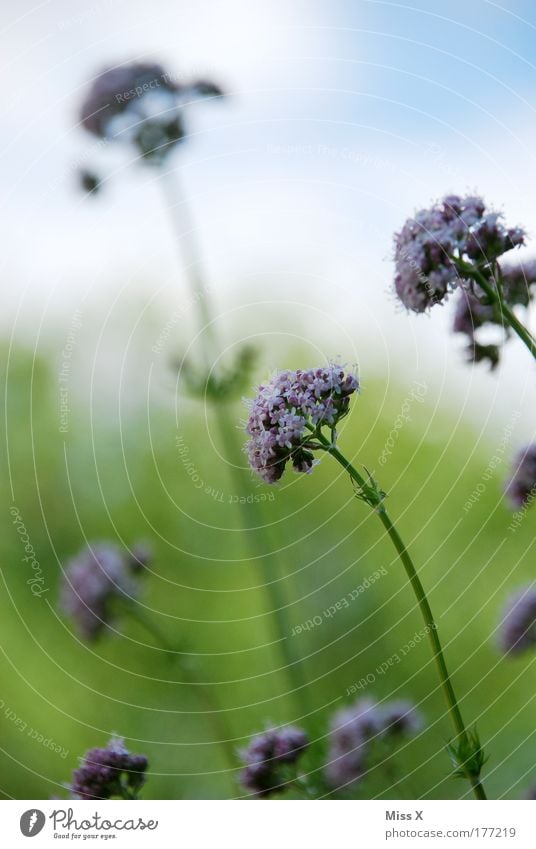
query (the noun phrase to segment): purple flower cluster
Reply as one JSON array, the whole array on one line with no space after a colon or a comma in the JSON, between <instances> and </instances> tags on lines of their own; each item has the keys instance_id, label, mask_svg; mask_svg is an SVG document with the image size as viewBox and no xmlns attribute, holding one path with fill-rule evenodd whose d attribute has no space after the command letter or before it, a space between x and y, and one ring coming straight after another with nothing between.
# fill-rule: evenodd
<instances>
[{"instance_id":1,"label":"purple flower cluster","mask_svg":"<svg viewBox=\"0 0 536 849\"><path fill-rule=\"evenodd\" d=\"M536 442L525 447L518 452L514 461L514 472L506 487L506 494L513 508L518 509L528 505L533 501L536 496Z\"/></svg>"},{"instance_id":2,"label":"purple flower cluster","mask_svg":"<svg viewBox=\"0 0 536 849\"><path fill-rule=\"evenodd\" d=\"M402 303L410 310L419 313L444 300L448 293L459 286L461 282L454 259L461 259L489 263L514 247L523 244L525 234L518 228L507 228L502 224L502 214L487 210L484 201L479 197L449 195L430 208L421 210L412 218L408 219L400 232L395 235L395 290Z\"/></svg>"},{"instance_id":3,"label":"purple flower cluster","mask_svg":"<svg viewBox=\"0 0 536 849\"><path fill-rule=\"evenodd\" d=\"M331 788L343 788L360 780L366 772L374 742L378 740L394 744L400 739L418 732L422 727L422 720L412 703L404 701L392 701L380 706L372 699L364 698L347 707L338 710L333 716L330 729L328 757L326 768L326 776Z\"/></svg>"},{"instance_id":4,"label":"purple flower cluster","mask_svg":"<svg viewBox=\"0 0 536 849\"><path fill-rule=\"evenodd\" d=\"M288 776L285 772L285 767L294 765L307 749L309 741L305 731L296 727L289 726L278 729L271 728L253 738L247 748L239 754L245 766L240 775L241 785L251 794L261 799L283 790L288 782Z\"/></svg>"},{"instance_id":5,"label":"purple flower cluster","mask_svg":"<svg viewBox=\"0 0 536 849\"><path fill-rule=\"evenodd\" d=\"M312 446L308 444L309 427L326 426L333 428L348 410L350 396L359 389L358 377L351 373L346 374L340 366L331 365L305 371L300 370L279 372L265 385L260 385L257 396L249 405L249 416L246 427L247 434L251 437L247 444L246 449L251 468L267 483L273 484L282 477L287 462L291 461L295 472L310 472L313 465Z\"/></svg>"},{"instance_id":6,"label":"purple flower cluster","mask_svg":"<svg viewBox=\"0 0 536 849\"><path fill-rule=\"evenodd\" d=\"M503 340L511 335L498 306L488 302L485 294L475 282L459 290L453 324L453 332L465 335L467 339L466 353L469 361L476 362L487 360L493 369L498 363L500 355L500 344L482 344L478 339L477 331L484 325L501 327L503 334ZM536 259L527 262L505 265L500 267L500 283L504 300L510 307L521 306L527 307L532 298L536 284Z\"/></svg>"},{"instance_id":7,"label":"purple flower cluster","mask_svg":"<svg viewBox=\"0 0 536 849\"><path fill-rule=\"evenodd\" d=\"M163 161L175 144L183 139L185 132L183 120L184 105L190 100L201 97L219 97L224 94L215 84L202 80L186 83L175 81L159 63L134 62L106 69L95 79L81 107L80 120L85 129L102 139L120 139L134 145L142 157L157 164Z\"/></svg>"},{"instance_id":8,"label":"purple flower cluster","mask_svg":"<svg viewBox=\"0 0 536 849\"><path fill-rule=\"evenodd\" d=\"M499 638L499 644L502 651L507 654L519 654L536 647L536 586L529 586L517 592L508 599L503 615Z\"/></svg>"},{"instance_id":9,"label":"purple flower cluster","mask_svg":"<svg viewBox=\"0 0 536 849\"><path fill-rule=\"evenodd\" d=\"M131 556L110 542L101 542L88 545L69 561L65 569L60 594L60 607L74 622L81 636L88 640L94 640L113 619L113 600L123 597L132 598L138 594L138 582L134 576L140 567L140 558L136 553L136 548ZM148 548L139 549L138 554L143 554L145 564L150 556Z\"/></svg>"},{"instance_id":10,"label":"purple flower cluster","mask_svg":"<svg viewBox=\"0 0 536 849\"><path fill-rule=\"evenodd\" d=\"M129 753L125 747L122 738L113 737L105 748L95 748L88 751L85 755L79 768L73 772L72 783L70 789L74 797L82 799L108 799L116 797L124 799L135 798L144 783L148 762L146 756Z\"/></svg>"}]
</instances>

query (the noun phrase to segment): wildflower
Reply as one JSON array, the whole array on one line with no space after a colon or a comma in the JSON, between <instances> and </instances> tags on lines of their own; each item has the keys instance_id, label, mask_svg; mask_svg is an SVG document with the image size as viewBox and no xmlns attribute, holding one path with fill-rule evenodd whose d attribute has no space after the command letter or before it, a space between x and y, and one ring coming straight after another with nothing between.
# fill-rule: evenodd
<instances>
[{"instance_id":1,"label":"wildflower","mask_svg":"<svg viewBox=\"0 0 536 849\"><path fill-rule=\"evenodd\" d=\"M373 699L365 698L339 710L333 716L330 727L328 757L326 768L326 774L328 782L332 788L345 787L355 783L362 779L370 762L374 743L382 740L393 745L401 738L418 732L422 726L422 720L412 704L405 701L388 702L384 705L378 705Z\"/></svg>"},{"instance_id":2,"label":"wildflower","mask_svg":"<svg viewBox=\"0 0 536 849\"><path fill-rule=\"evenodd\" d=\"M341 367L332 365L304 371L284 371L277 373L267 385L260 385L257 397L249 404L249 415L246 430L250 437L246 449L250 465L266 483L275 483L281 478L287 462L291 461L295 471L308 473L312 469L314 460L312 452L316 446L308 438L314 430L325 425L334 430L338 422L348 412L350 396L359 389L358 378L352 373L345 374Z\"/></svg>"},{"instance_id":3,"label":"wildflower","mask_svg":"<svg viewBox=\"0 0 536 849\"><path fill-rule=\"evenodd\" d=\"M506 489L507 496L513 508L521 508L529 505L536 495L536 443L527 446L518 452L514 461L514 470L511 478L507 484Z\"/></svg>"},{"instance_id":4,"label":"wildflower","mask_svg":"<svg viewBox=\"0 0 536 849\"><path fill-rule=\"evenodd\" d=\"M509 654L519 654L536 646L536 585L531 585L517 592L508 599L503 616L499 637L499 645L503 652Z\"/></svg>"},{"instance_id":5,"label":"wildflower","mask_svg":"<svg viewBox=\"0 0 536 849\"><path fill-rule=\"evenodd\" d=\"M81 107L80 120L85 129L102 139L119 139L133 144L143 158L158 165L185 135L183 115L185 106L189 100L201 97L219 97L224 94L217 85L205 80L181 83L173 79L159 63L134 62L124 65L105 69L94 81Z\"/></svg>"},{"instance_id":6,"label":"wildflower","mask_svg":"<svg viewBox=\"0 0 536 849\"><path fill-rule=\"evenodd\" d=\"M145 782L145 774L149 763L144 755L132 754L124 747L124 742L122 738L112 737L106 747L90 749L85 755L79 768L74 771L70 789L74 797L82 799L110 799L115 797L125 799L136 798L139 791Z\"/></svg>"},{"instance_id":7,"label":"wildflower","mask_svg":"<svg viewBox=\"0 0 536 849\"><path fill-rule=\"evenodd\" d=\"M283 791L289 780L288 770L284 767L295 765L307 748L309 743L307 733L298 727L288 726L280 729L269 728L262 734L258 735L252 739L248 747L239 754L245 766L240 776L240 781L246 790L257 797L266 797L274 793Z\"/></svg>"},{"instance_id":8,"label":"wildflower","mask_svg":"<svg viewBox=\"0 0 536 849\"><path fill-rule=\"evenodd\" d=\"M60 596L60 606L67 615L72 618L81 636L89 640L94 640L113 619L113 601L121 597L134 598L138 592L138 583L134 576L134 569L125 553L112 543L103 542L90 544L79 552L66 566Z\"/></svg>"},{"instance_id":9,"label":"wildflower","mask_svg":"<svg viewBox=\"0 0 536 849\"><path fill-rule=\"evenodd\" d=\"M419 313L444 300L449 292L460 286L461 281L455 262L461 259L489 263L514 247L523 244L525 234L518 228L505 228L501 214L489 211L481 198L469 196L463 198L453 195L445 197L430 208L421 210L412 218L408 219L400 232L395 235L395 290L402 303L410 310Z\"/></svg>"}]
</instances>

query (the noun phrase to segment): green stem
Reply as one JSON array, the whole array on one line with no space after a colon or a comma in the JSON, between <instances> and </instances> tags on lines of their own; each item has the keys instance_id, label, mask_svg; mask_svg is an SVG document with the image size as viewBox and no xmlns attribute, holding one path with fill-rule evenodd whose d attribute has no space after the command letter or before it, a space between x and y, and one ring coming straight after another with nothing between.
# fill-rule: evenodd
<instances>
[{"instance_id":1,"label":"green stem","mask_svg":"<svg viewBox=\"0 0 536 849\"><path fill-rule=\"evenodd\" d=\"M204 684L200 684L196 679L192 669L183 661L180 651L174 648L156 625L138 609L129 604L124 606L125 613L144 628L163 649L168 654L178 658L179 664L185 683L192 687L198 699L203 706L205 711L209 715L217 740L224 751L226 759L230 769L235 770L237 765L235 752L232 743L232 734L226 722L221 709L213 695L208 693Z\"/></svg>"},{"instance_id":2,"label":"green stem","mask_svg":"<svg viewBox=\"0 0 536 849\"><path fill-rule=\"evenodd\" d=\"M206 283L201 261L201 253L196 238L195 223L177 173L171 171L162 174L160 182L165 195L166 205L176 232L191 292L191 296L197 307L199 328L203 333L201 339L204 363L208 375L220 351L212 315L209 293L209 287ZM256 504L242 504L239 499L243 529L247 532L253 519L254 530L250 532L252 547L259 562L263 585L268 596L274 624L274 630L277 635L282 656L293 690L297 695L302 711L307 712L306 681L299 660L290 644L290 630L285 611L285 604L280 591L275 572L275 557L266 554L269 548L263 532L260 511ZM234 437L234 422L227 415L226 404L219 403L216 413L216 419L221 438L226 447L233 481L239 492L246 492L250 484L250 474L233 464L241 454Z\"/></svg>"},{"instance_id":3,"label":"green stem","mask_svg":"<svg viewBox=\"0 0 536 849\"><path fill-rule=\"evenodd\" d=\"M447 668L434 617L424 589L408 551L388 514L381 500L375 511L378 515L398 554L415 595L425 624L442 689L457 739L468 744L469 738ZM360 489L365 489L368 485L365 479L334 445L318 431L315 435L325 450L333 456L348 473ZM463 766L466 777L471 783L474 795L477 799L484 800L486 796L478 775L474 774L471 770Z\"/></svg>"},{"instance_id":4,"label":"green stem","mask_svg":"<svg viewBox=\"0 0 536 849\"><path fill-rule=\"evenodd\" d=\"M180 180L176 171L170 171L161 175L160 184L164 194L165 204L175 231L182 261L187 276L191 297L196 309L199 330L201 334L201 348L207 373L211 369L220 349L214 324L209 290L200 261L201 252L196 237L195 221Z\"/></svg>"},{"instance_id":5,"label":"green stem","mask_svg":"<svg viewBox=\"0 0 536 849\"><path fill-rule=\"evenodd\" d=\"M488 297L492 303L498 307L502 318L518 336L525 345L536 360L536 341L529 331L517 317L513 311L504 300L499 287L494 285L479 269L466 263L458 262L456 264L461 274L468 276L475 280Z\"/></svg>"}]
</instances>

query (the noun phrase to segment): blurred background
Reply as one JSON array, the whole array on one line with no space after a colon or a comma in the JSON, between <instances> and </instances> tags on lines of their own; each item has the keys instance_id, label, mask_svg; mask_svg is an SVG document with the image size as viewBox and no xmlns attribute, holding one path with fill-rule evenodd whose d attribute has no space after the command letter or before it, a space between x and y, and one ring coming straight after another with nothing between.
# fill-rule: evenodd
<instances>
[{"instance_id":1,"label":"blurred background","mask_svg":"<svg viewBox=\"0 0 536 849\"><path fill-rule=\"evenodd\" d=\"M177 365L185 356L199 362L202 340L157 168L145 167L126 149L103 145L79 126L79 103L102 68L131 60L161 61L172 74L213 79L227 92L225 99L195 102L188 113L188 134L165 164L178 175L191 208L221 345L219 365L248 342L259 349L252 387L276 368L317 365L336 358L358 366L363 388L339 437L345 453L377 473L430 593L465 716L477 725L491 757L485 772L491 797L520 798L536 777L534 727L535 671L530 659L504 660L495 644L504 598L533 577L533 518L529 515L514 534L502 492L512 453L534 436L534 382L527 353L516 340L507 345L498 371L465 363L461 340L450 334L451 304L416 318L398 307L392 293L392 235L413 211L447 192L479 192L516 224L535 236L535 10L530 2L398 3L369 0L256 4L235 2L23 2L1 12L2 152L0 156L3 306L0 325L5 404L3 419L0 656L0 791L6 799L59 796L83 752L116 732L151 761L145 798L224 798L243 795L191 687L141 628L125 620L94 645L81 642L56 605L63 566L89 540L110 539L128 548L143 538L154 548L140 604L173 644L185 645L204 688L218 698L238 749L268 722L304 725L316 742L303 766L314 776L323 764L329 718L355 684L396 653L423 627L412 596L376 519L355 499L347 477L325 459L310 477L289 475L270 491L250 476L248 488L237 492L228 471L245 460L222 442L216 419L222 410L185 394ZM396 778L374 771L355 793L364 797L456 798L467 790L450 778L443 746L450 733L427 643L423 640L367 689L366 696L413 699L427 719L427 729L398 752ZM277 585L293 650L307 684L307 708L297 697L273 625L267 580ZM33 597L9 508L17 505L44 575L46 593ZM261 525L269 530L269 571L255 552L260 530L253 514L246 531L234 500L264 494ZM387 573L333 617L321 615L382 567ZM97 169L103 185L95 195L80 190L80 168ZM238 429L247 413L239 398L226 410ZM322 624L292 635L298 625L320 616ZM395 426L408 397L411 420ZM501 460L483 482L489 462L498 452ZM176 440L188 447L188 469Z\"/></svg>"}]
</instances>

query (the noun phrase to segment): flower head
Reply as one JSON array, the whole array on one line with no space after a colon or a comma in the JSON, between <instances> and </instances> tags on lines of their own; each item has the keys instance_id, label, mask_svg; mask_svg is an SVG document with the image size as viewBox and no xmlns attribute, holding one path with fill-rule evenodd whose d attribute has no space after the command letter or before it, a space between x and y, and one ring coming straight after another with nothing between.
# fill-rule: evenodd
<instances>
[{"instance_id":1,"label":"flower head","mask_svg":"<svg viewBox=\"0 0 536 849\"><path fill-rule=\"evenodd\" d=\"M326 775L331 788L343 788L362 779L366 771L375 742L381 740L394 745L400 739L418 732L422 726L422 719L412 704L406 701L393 701L380 705L370 698L363 698L350 705L339 710L333 715L330 727L328 757L326 768Z\"/></svg>"},{"instance_id":2,"label":"flower head","mask_svg":"<svg viewBox=\"0 0 536 849\"><path fill-rule=\"evenodd\" d=\"M479 197L449 195L430 208L421 210L412 218L408 219L400 232L395 235L395 290L402 303L409 309L419 313L444 300L448 293L459 286L461 282L455 260L466 259L478 262L491 262L517 245L523 244L524 234L519 228L505 228L501 214L487 210L484 201Z\"/></svg>"},{"instance_id":3,"label":"flower head","mask_svg":"<svg viewBox=\"0 0 536 849\"><path fill-rule=\"evenodd\" d=\"M536 495L536 443L533 443L520 450L517 454L514 461L514 470L512 476L506 486L506 494L513 508L521 508L530 504Z\"/></svg>"},{"instance_id":4,"label":"flower head","mask_svg":"<svg viewBox=\"0 0 536 849\"><path fill-rule=\"evenodd\" d=\"M158 63L132 62L127 64L106 69L95 79L81 107L80 120L85 129L102 139L119 139L132 143L144 159L159 164L176 144L182 140L185 134L183 119L184 107L188 100L203 97L220 97L223 93L218 86L205 80L182 83L177 81Z\"/></svg>"},{"instance_id":5,"label":"flower head","mask_svg":"<svg viewBox=\"0 0 536 849\"><path fill-rule=\"evenodd\" d=\"M313 446L307 439L313 429L326 425L333 429L348 410L350 396L360 388L355 374L347 373L339 366L332 365L304 371L300 370L279 372L265 385L260 385L257 396L250 404L246 431L250 437L246 449L251 468L267 483L275 483L281 478L287 462L291 461L295 472L310 472L313 465Z\"/></svg>"},{"instance_id":6,"label":"flower head","mask_svg":"<svg viewBox=\"0 0 536 849\"><path fill-rule=\"evenodd\" d=\"M531 585L515 593L508 599L503 615L499 636L499 644L502 651L508 654L519 654L536 646L536 586Z\"/></svg>"},{"instance_id":7,"label":"flower head","mask_svg":"<svg viewBox=\"0 0 536 849\"><path fill-rule=\"evenodd\" d=\"M106 747L92 749L87 752L82 760L80 767L74 771L70 789L74 797L85 799L135 798L138 792L145 782L145 775L148 764L147 758L142 755L132 754L126 749L122 738L112 737Z\"/></svg>"},{"instance_id":8,"label":"flower head","mask_svg":"<svg viewBox=\"0 0 536 849\"><path fill-rule=\"evenodd\" d=\"M292 725L278 729L271 728L252 739L248 747L239 754L245 765L239 779L246 790L257 797L266 797L274 793L284 790L288 780L288 776L285 772L285 767L296 763L308 747L309 740L305 731Z\"/></svg>"},{"instance_id":9,"label":"flower head","mask_svg":"<svg viewBox=\"0 0 536 849\"><path fill-rule=\"evenodd\" d=\"M110 542L102 542L88 545L69 561L65 569L60 594L60 606L67 615L72 618L81 636L89 640L95 639L113 619L113 601L121 597L134 598L138 592L138 583L134 576L135 570L127 554Z\"/></svg>"}]
</instances>

